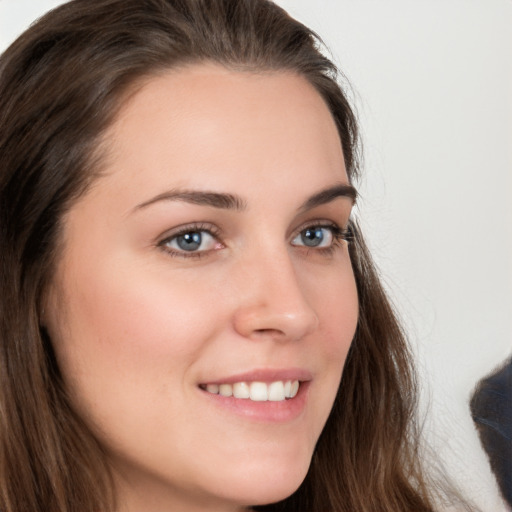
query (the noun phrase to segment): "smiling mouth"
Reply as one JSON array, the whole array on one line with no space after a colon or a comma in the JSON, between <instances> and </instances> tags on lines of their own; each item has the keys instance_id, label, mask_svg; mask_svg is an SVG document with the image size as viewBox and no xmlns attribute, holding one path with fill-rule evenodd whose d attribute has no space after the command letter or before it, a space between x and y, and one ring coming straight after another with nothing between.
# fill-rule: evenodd
<instances>
[{"instance_id":1,"label":"smiling mouth","mask_svg":"<svg viewBox=\"0 0 512 512\"><path fill-rule=\"evenodd\" d=\"M292 399L297 395L300 385L300 380L288 380L284 381L276 381L268 383L255 381L253 382L239 382L231 384L227 383L215 384L203 384L198 387L209 393L219 395L225 397L233 397L239 399L245 399L262 402L265 401L272 401L277 402Z\"/></svg>"}]
</instances>

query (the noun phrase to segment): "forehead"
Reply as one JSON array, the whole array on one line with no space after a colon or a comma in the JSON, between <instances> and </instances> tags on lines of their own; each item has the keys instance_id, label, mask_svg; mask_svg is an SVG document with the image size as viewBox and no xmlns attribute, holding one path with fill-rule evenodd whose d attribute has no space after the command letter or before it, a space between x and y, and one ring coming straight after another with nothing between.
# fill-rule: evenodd
<instances>
[{"instance_id":1,"label":"forehead","mask_svg":"<svg viewBox=\"0 0 512 512\"><path fill-rule=\"evenodd\" d=\"M306 172L319 178L326 169L333 175L325 179L347 180L340 140L333 118L320 95L306 79L292 72L266 72L236 71L212 64L201 64L167 72L147 79L123 104L114 123L105 135L109 152L106 175L120 173L139 184L141 189L149 189L155 177L154 190L147 190L148 194L161 192L158 188L166 185L184 187L200 185L205 188L230 187L235 179L243 175L249 190L254 185L282 173L292 180Z\"/></svg>"}]
</instances>

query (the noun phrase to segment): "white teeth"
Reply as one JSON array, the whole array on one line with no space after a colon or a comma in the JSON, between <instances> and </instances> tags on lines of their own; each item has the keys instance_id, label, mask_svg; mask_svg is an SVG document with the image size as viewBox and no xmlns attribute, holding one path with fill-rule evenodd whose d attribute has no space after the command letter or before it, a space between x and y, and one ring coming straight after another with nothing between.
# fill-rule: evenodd
<instances>
[{"instance_id":1,"label":"white teeth","mask_svg":"<svg viewBox=\"0 0 512 512\"><path fill-rule=\"evenodd\" d=\"M297 381L293 381L291 385L290 398L292 398L296 396L299 389L299 382Z\"/></svg>"},{"instance_id":2,"label":"white teeth","mask_svg":"<svg viewBox=\"0 0 512 512\"><path fill-rule=\"evenodd\" d=\"M276 381L271 383L257 382L248 383L244 382L240 382L233 384L209 384L202 388L213 394L219 394L225 397L229 397L233 396L238 399L249 399L253 401L283 401L286 399L294 398L298 392L300 384L298 380L289 381Z\"/></svg>"},{"instance_id":3,"label":"white teeth","mask_svg":"<svg viewBox=\"0 0 512 512\"><path fill-rule=\"evenodd\" d=\"M282 381L280 381L271 383L268 387L268 401L283 401L285 398L285 392L284 385Z\"/></svg>"},{"instance_id":4,"label":"white teeth","mask_svg":"<svg viewBox=\"0 0 512 512\"><path fill-rule=\"evenodd\" d=\"M268 388L267 384L260 382L252 382L250 385L250 399L253 401L268 401Z\"/></svg>"},{"instance_id":5,"label":"white teeth","mask_svg":"<svg viewBox=\"0 0 512 512\"><path fill-rule=\"evenodd\" d=\"M248 384L244 382L239 382L241 383L235 383L233 386L233 395L235 398L239 398L244 399L250 398L250 389Z\"/></svg>"},{"instance_id":6,"label":"white teeth","mask_svg":"<svg viewBox=\"0 0 512 512\"><path fill-rule=\"evenodd\" d=\"M219 394L226 397L229 397L233 395L233 389L231 385L229 384L221 384L219 387Z\"/></svg>"}]
</instances>

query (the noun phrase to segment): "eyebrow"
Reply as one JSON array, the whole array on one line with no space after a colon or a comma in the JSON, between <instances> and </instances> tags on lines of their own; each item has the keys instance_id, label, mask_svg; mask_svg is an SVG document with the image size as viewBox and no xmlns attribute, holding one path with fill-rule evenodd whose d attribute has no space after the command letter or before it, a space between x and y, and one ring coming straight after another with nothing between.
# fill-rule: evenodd
<instances>
[{"instance_id":1,"label":"eyebrow","mask_svg":"<svg viewBox=\"0 0 512 512\"><path fill-rule=\"evenodd\" d=\"M244 211L247 207L247 203L239 196L227 193L222 193L206 191L182 190L171 190L158 195L151 199L136 206L134 210L139 210L161 201L180 201L200 205L210 206L215 208L239 211ZM357 196L357 191L352 185L344 184L339 184L320 191L309 198L299 207L299 211L306 211L330 202L340 197L346 197L350 199L355 203Z\"/></svg>"},{"instance_id":2,"label":"eyebrow","mask_svg":"<svg viewBox=\"0 0 512 512\"><path fill-rule=\"evenodd\" d=\"M180 201L194 204L210 206L215 208L242 211L246 209L246 204L244 200L235 195L227 193L221 193L205 191L181 190L173 190L163 193L137 206L135 210L143 209L159 201Z\"/></svg>"},{"instance_id":3,"label":"eyebrow","mask_svg":"<svg viewBox=\"0 0 512 512\"><path fill-rule=\"evenodd\" d=\"M340 197L345 197L351 199L353 205L355 204L358 194L356 189L352 185L346 184L339 184L325 189L308 198L299 209L299 211L306 211L330 202Z\"/></svg>"}]
</instances>

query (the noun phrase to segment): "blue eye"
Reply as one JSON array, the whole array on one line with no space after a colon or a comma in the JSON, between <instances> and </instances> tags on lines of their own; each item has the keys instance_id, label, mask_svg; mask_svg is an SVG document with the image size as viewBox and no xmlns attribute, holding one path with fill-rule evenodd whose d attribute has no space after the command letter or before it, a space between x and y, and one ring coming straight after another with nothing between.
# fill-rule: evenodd
<instances>
[{"instance_id":1,"label":"blue eye","mask_svg":"<svg viewBox=\"0 0 512 512\"><path fill-rule=\"evenodd\" d=\"M292 245L303 246L313 248L323 248L332 246L335 238L333 231L338 228L331 226L313 226L302 230L292 241Z\"/></svg>"},{"instance_id":2,"label":"blue eye","mask_svg":"<svg viewBox=\"0 0 512 512\"><path fill-rule=\"evenodd\" d=\"M170 252L185 253L196 253L213 249L216 243L216 240L212 234L205 230L192 230L191 230L180 233L166 239L160 245Z\"/></svg>"},{"instance_id":3,"label":"blue eye","mask_svg":"<svg viewBox=\"0 0 512 512\"><path fill-rule=\"evenodd\" d=\"M196 250L201 246L203 235L199 232L193 232L187 233L176 237L176 243L178 247L186 251L192 251Z\"/></svg>"}]
</instances>

